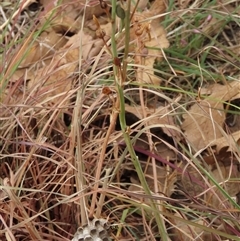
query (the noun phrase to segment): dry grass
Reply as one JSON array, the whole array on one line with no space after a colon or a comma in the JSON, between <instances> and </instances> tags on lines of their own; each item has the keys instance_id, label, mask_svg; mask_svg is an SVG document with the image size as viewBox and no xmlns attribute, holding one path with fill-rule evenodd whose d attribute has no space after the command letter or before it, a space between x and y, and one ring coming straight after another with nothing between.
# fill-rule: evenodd
<instances>
[{"instance_id":1,"label":"dry grass","mask_svg":"<svg viewBox=\"0 0 240 241\"><path fill-rule=\"evenodd\" d=\"M192 114L188 108L205 96L199 96L199 88L217 82L227 86L231 80L239 80L239 38L238 31L240 26L239 7L236 0L229 4L218 4L210 9L212 1L185 2L185 6L173 1L169 1L167 13L163 22L170 42L170 48L158 50L165 56L153 69L141 62L132 61L137 55L130 46L128 63L125 67L113 59L115 50L121 60L125 50L120 39L116 46L111 38L95 39L87 60L82 54L88 47L90 37L84 31L90 10L85 8L84 4L77 5L76 1L66 1L50 10L50 5L44 5L46 1L39 1L45 6L49 7L44 10L38 5L32 23L27 16L23 4L2 6L1 25L16 11L20 9L19 16L2 28L1 65L0 83L1 87L0 120L0 239L5 241L42 240L71 240L78 227L87 223L93 218L103 218L108 220L110 236L112 240L239 240L240 235L239 218L239 193L236 186L239 186L239 152L230 152L222 162L212 146L203 150L195 149L187 139L182 128L183 114ZM162 79L159 86L138 81L142 75L139 65L147 73L153 72ZM42 33L57 32L58 37L54 44L47 42ZM56 16L65 14L69 17L69 12L76 15L73 22L67 18L61 22ZM208 165L206 157L213 155L214 165ZM101 27L105 27L101 13L97 18ZM216 22L212 23L208 19L209 12ZM239 106L233 103L234 113L239 110ZM121 111L123 102L126 113ZM90 1L93 6L99 1ZM50 13L45 19L45 10ZM225 159L231 160L224 166ZM118 83L119 78L126 81ZM71 9L74 3L78 6ZM87 19L82 21L83 14ZM226 14L230 20L226 21Z\"/></svg>"}]
</instances>

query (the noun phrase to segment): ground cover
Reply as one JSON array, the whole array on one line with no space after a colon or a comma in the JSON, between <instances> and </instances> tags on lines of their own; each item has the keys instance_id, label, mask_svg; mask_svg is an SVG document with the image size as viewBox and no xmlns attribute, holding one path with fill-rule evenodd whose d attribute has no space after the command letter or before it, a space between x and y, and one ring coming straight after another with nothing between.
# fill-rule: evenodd
<instances>
[{"instance_id":1,"label":"ground cover","mask_svg":"<svg viewBox=\"0 0 240 241\"><path fill-rule=\"evenodd\" d=\"M240 182L239 153L240 129L239 105L240 100L240 5L238 1L140 1L87 1L65 0L59 1L28 0L24 1L2 1L0 8L0 56L1 60L0 87L0 240L101 240L126 240L190 240L239 240Z\"/></svg>"}]
</instances>

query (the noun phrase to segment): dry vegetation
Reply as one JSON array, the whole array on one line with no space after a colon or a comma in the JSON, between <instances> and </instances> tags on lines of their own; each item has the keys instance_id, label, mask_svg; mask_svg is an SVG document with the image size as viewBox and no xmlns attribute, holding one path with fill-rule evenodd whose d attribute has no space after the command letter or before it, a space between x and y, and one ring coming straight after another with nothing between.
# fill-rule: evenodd
<instances>
[{"instance_id":1,"label":"dry vegetation","mask_svg":"<svg viewBox=\"0 0 240 241\"><path fill-rule=\"evenodd\" d=\"M240 159L239 155L240 129L240 6L239 0L227 1L168 1L161 0L149 1L102 1L64 0L60 1L46 0L2 0L0 4L0 71L0 240L15 241L42 240L57 241L71 240L79 227L97 225L94 220L100 219L107 223L109 237L103 240L154 240L173 241L240 240Z\"/></svg>"}]
</instances>

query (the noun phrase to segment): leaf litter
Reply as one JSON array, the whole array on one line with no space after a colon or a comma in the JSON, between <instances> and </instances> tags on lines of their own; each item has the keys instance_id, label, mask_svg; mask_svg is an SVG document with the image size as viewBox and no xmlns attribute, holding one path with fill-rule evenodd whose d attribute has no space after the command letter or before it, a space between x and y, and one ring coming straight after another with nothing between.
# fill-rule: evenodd
<instances>
[{"instance_id":1,"label":"leaf litter","mask_svg":"<svg viewBox=\"0 0 240 241\"><path fill-rule=\"evenodd\" d=\"M7 45L12 37L16 41L22 39L21 35L0 35L9 50L1 58L8 64L1 67L3 75L1 86L4 91L1 95L1 161L1 193L0 212L2 221L0 235L2 240L38 240L42 239L57 240L69 240L83 220L80 219L79 199L76 193L75 175L76 165L71 127L74 116L74 108L78 105L76 96L79 89L85 89L81 108L86 123L80 123L82 131L81 135L82 161L87 169L83 173L89 187L94 182L95 168L106 132L110 122L115 99L115 87L113 83L109 50L112 27L105 9L101 8L99 1L92 1L86 6L85 1L73 2L66 0L57 6L55 2L41 1L27 1L26 5L19 5L15 12L25 16L31 5L37 3L36 25L31 25L33 32L18 45ZM154 66L156 62L168 62L163 50L171 46L167 38L166 31L159 23L161 18L153 18L166 12L166 6L163 1L155 0L150 6L141 0L132 20L132 27L130 31L130 43L128 87L134 89L126 93L126 119L136 152L150 188L156 198L170 198L164 204L164 209L168 210L170 204L181 205L187 210L184 214L176 209L172 217L166 220L166 226L173 240L196 240L213 239L222 234L210 232L202 227L209 227L212 220L206 214L214 210L222 211L227 210L224 214L229 220L230 229L223 223L217 227L222 218L214 220L212 229L231 235L237 235L236 225L230 216L239 217L236 207L229 198L237 198L239 193L239 142L238 109L231 112L232 103L239 99L239 79L223 84L216 83L199 89L199 98L181 115L181 102L162 98L159 93L164 94L162 90L152 90L153 86L165 86L164 79L155 74ZM123 196L119 199L107 191L106 200L110 206L119 206L128 207L130 198L134 202L148 204L150 197L145 197L139 179L128 155L122 156L124 144L119 122L111 135L105 156L104 169L110 168L114 169L111 188L119 191ZM121 216L118 209L105 206L102 211L101 216L108 219L113 226L120 222ZM140 239L156 234L155 224L151 222L149 217L144 217L148 223L148 231L142 226L135 226L135 231ZM206 26L202 22L201 31L207 34L212 34L222 22L215 19L210 20ZM120 235L113 230L111 236L117 240L124 240L133 238L126 225ZM134 228L134 219L139 220L139 211L126 217L125 223ZM123 49L124 32L119 31L117 42L119 52ZM11 18L8 3L5 14L1 19L2 30L6 22L4 18ZM104 34L102 40L97 33L98 27L93 19L94 14ZM22 23L16 26L15 14L10 26L16 27L23 32ZM142 87L143 94L131 86L132 82ZM102 90L104 83L108 84L109 91L106 95ZM205 172L197 168L194 159L199 161ZM186 225L184 220L191 221L202 226ZM154 96L154 101L144 100L150 96L150 91ZM226 191L227 196L216 187L216 183ZM188 156L186 148L190 146L193 154ZM18 197L13 188L18 188ZM181 200L182 193L187 201ZM201 212L190 217L193 212ZM233 8L229 7L229 11L233 13ZM18 66L12 73L13 66ZM131 196L131 192L139 196ZM33 35L39 30L38 36ZM122 3L122 9L127 7Z\"/></svg>"}]
</instances>

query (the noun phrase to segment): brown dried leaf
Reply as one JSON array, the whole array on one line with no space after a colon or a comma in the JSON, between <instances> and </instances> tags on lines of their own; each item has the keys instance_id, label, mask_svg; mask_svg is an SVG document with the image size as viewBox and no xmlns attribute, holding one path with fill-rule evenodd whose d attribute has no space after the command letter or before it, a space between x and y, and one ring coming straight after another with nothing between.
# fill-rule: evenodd
<instances>
[{"instance_id":1,"label":"brown dried leaf","mask_svg":"<svg viewBox=\"0 0 240 241\"><path fill-rule=\"evenodd\" d=\"M227 147L226 151L239 153L240 137L240 131L233 133L230 135L226 135L223 137L219 138L212 143L212 145L216 146L216 150L218 154L222 149L223 149Z\"/></svg>"},{"instance_id":2,"label":"brown dried leaf","mask_svg":"<svg viewBox=\"0 0 240 241\"><path fill-rule=\"evenodd\" d=\"M32 73L32 76L29 75L31 78L31 81L29 81L28 89L37 95L37 100L39 103L44 102L50 101L52 103L61 103L61 99L62 101L66 96L66 95L71 88L71 78L69 78L69 74L68 69L73 70L76 65L72 64L68 67L63 67L64 65L60 58L55 58L54 61L51 66L47 66L39 70L36 75Z\"/></svg>"},{"instance_id":3,"label":"brown dried leaf","mask_svg":"<svg viewBox=\"0 0 240 241\"><path fill-rule=\"evenodd\" d=\"M63 34L67 32L76 33L78 32L80 28L79 23L75 21L72 17L64 16L53 19L55 20L51 22L51 25L53 29L56 33L63 33Z\"/></svg>"},{"instance_id":4,"label":"brown dried leaf","mask_svg":"<svg viewBox=\"0 0 240 241\"><path fill-rule=\"evenodd\" d=\"M76 1L68 0L62 0L61 2L61 6L58 6L58 11L62 13L66 16L70 17L74 19L80 14L81 12L82 16L85 10L85 20L87 20L91 19L93 15L98 16L103 15L104 11L100 6L100 5L99 1L91 0L86 2L86 0L80 0ZM41 3L49 12L55 9L56 9L55 3L53 1L45 0L40 0Z\"/></svg>"},{"instance_id":5,"label":"brown dried leaf","mask_svg":"<svg viewBox=\"0 0 240 241\"><path fill-rule=\"evenodd\" d=\"M207 156L204 156L203 158L205 162L209 165L216 167L220 162L224 165L227 166L227 165L231 165L234 160L234 156L231 152L227 151L229 147L227 146L219 150L219 152L212 150L212 154Z\"/></svg>"},{"instance_id":6,"label":"brown dried leaf","mask_svg":"<svg viewBox=\"0 0 240 241\"><path fill-rule=\"evenodd\" d=\"M226 118L224 109L223 102L239 98L240 94L240 81L234 81L227 86L215 84L207 88L211 95L207 98L199 101L191 107L188 113L183 116L185 120L182 125L182 129L185 130L185 134L190 144L194 147L196 151L207 147L205 146L211 145L214 141L223 136L223 129L224 123Z\"/></svg>"},{"instance_id":7,"label":"brown dried leaf","mask_svg":"<svg viewBox=\"0 0 240 241\"><path fill-rule=\"evenodd\" d=\"M67 61L74 62L79 60L79 57L81 57L83 63L87 62L92 59L92 58L97 56L102 49L104 45L103 41L100 39L94 39L91 35L86 32L82 31L84 32L79 31L79 33L70 38L68 42L64 47L64 48L69 50L66 55ZM81 55L79 55L79 49L81 49Z\"/></svg>"}]
</instances>

